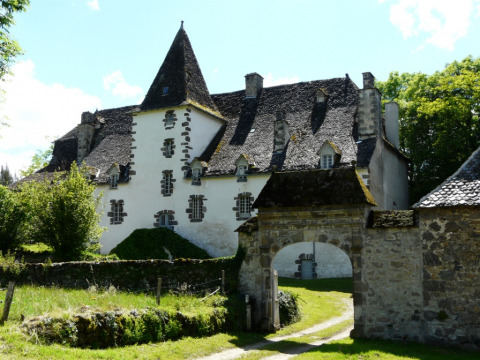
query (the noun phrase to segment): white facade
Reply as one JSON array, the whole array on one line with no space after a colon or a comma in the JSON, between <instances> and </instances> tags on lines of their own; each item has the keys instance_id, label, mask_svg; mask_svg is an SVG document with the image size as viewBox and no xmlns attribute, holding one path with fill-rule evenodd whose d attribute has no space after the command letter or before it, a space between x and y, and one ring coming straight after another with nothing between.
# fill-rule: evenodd
<instances>
[{"instance_id":1,"label":"white facade","mask_svg":"<svg viewBox=\"0 0 480 360\"><path fill-rule=\"evenodd\" d=\"M131 179L126 183L119 183L117 188L111 188L107 185L101 185L97 188L103 192L104 213L100 225L108 228L101 238L102 253L107 253L137 228L152 228L157 220L154 215L161 211L173 211L174 231L205 250L213 256L228 256L234 254L238 245L237 235L234 231L245 219L237 220L235 208L237 195L249 192L253 198L257 196L270 175L247 175L247 181L238 182L236 176L200 177L200 185L193 185L191 177L185 177L185 166L193 159L201 155L224 122L223 121L191 106L139 113L134 117L132 150ZM203 195L204 217L198 222L190 221L188 212L190 195ZM123 200L123 210L125 214L121 223L111 224L110 205L112 201ZM162 185L163 173L171 170L173 181L173 189L171 194L162 194ZM172 157L166 157L162 148L165 139L173 139L174 146ZM166 128L164 120L167 112L173 110L176 118L173 128Z\"/></svg>"}]
</instances>

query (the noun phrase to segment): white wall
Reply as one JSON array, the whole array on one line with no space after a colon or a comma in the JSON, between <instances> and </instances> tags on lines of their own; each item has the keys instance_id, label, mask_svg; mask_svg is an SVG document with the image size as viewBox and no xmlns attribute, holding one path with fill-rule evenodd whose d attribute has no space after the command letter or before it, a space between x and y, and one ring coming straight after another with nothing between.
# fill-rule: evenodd
<instances>
[{"instance_id":1,"label":"white wall","mask_svg":"<svg viewBox=\"0 0 480 360\"><path fill-rule=\"evenodd\" d=\"M347 254L340 249L331 244L319 243L320 242L310 243L304 242L290 245L280 250L274 259L273 263L273 267L277 270L280 277L294 278L294 274L299 271L298 265L294 262L299 259L300 254L313 254L313 249L315 246L315 257L317 278L329 278L352 277L352 267L351 262Z\"/></svg>"}]
</instances>

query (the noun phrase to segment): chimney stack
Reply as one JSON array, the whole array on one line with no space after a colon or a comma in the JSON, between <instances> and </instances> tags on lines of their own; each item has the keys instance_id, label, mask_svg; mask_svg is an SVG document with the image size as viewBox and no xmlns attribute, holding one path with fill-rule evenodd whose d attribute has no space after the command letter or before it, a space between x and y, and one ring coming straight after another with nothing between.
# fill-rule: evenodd
<instances>
[{"instance_id":1,"label":"chimney stack","mask_svg":"<svg viewBox=\"0 0 480 360\"><path fill-rule=\"evenodd\" d=\"M263 77L257 73L250 73L245 76L246 86L246 98L256 98L260 92L263 87Z\"/></svg>"},{"instance_id":2,"label":"chimney stack","mask_svg":"<svg viewBox=\"0 0 480 360\"><path fill-rule=\"evenodd\" d=\"M81 123L78 125L77 162L79 165L89 153L91 148L91 144L94 136L95 128L95 115L89 112L84 112L81 116Z\"/></svg>"},{"instance_id":3,"label":"chimney stack","mask_svg":"<svg viewBox=\"0 0 480 360\"><path fill-rule=\"evenodd\" d=\"M370 72L363 73L363 89L359 89L359 99L357 116L358 126L359 140L363 140L375 137L381 137L383 129L382 124L381 99L381 93L375 88L374 84L375 78Z\"/></svg>"},{"instance_id":4,"label":"chimney stack","mask_svg":"<svg viewBox=\"0 0 480 360\"><path fill-rule=\"evenodd\" d=\"M395 102L389 102L385 104L385 126L386 136L387 140L391 142L398 150L399 146L399 105Z\"/></svg>"}]
</instances>

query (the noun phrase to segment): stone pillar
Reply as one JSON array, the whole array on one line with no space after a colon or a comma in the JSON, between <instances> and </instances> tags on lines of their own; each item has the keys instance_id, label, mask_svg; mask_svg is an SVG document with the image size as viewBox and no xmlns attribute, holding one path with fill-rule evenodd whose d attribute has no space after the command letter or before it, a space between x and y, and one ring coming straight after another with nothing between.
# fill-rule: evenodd
<instances>
[{"instance_id":1,"label":"stone pillar","mask_svg":"<svg viewBox=\"0 0 480 360\"><path fill-rule=\"evenodd\" d=\"M381 94L374 86L374 76L369 72L363 74L363 89L359 90L359 100L357 117L359 138L361 140L374 137L380 137L382 134L382 129Z\"/></svg>"}]
</instances>

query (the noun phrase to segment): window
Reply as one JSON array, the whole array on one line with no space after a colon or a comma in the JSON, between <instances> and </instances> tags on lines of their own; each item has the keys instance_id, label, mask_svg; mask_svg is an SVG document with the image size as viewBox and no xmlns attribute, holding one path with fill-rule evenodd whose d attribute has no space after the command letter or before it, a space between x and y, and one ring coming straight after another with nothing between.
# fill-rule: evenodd
<instances>
[{"instance_id":1,"label":"window","mask_svg":"<svg viewBox=\"0 0 480 360\"><path fill-rule=\"evenodd\" d=\"M123 223L124 219L124 217L128 215L124 212L124 201L122 200L112 200L110 201L111 207L111 211L107 214L110 218L110 224L114 225Z\"/></svg>"},{"instance_id":2,"label":"window","mask_svg":"<svg viewBox=\"0 0 480 360\"><path fill-rule=\"evenodd\" d=\"M117 174L111 174L110 177L110 188L116 189L118 185L118 181L119 175Z\"/></svg>"},{"instance_id":3,"label":"window","mask_svg":"<svg viewBox=\"0 0 480 360\"><path fill-rule=\"evenodd\" d=\"M160 211L154 215L155 220L154 227L164 227L168 228L172 230L174 229L174 225L178 225L178 223L174 218L174 214L175 212L171 210L164 210Z\"/></svg>"},{"instance_id":4,"label":"window","mask_svg":"<svg viewBox=\"0 0 480 360\"><path fill-rule=\"evenodd\" d=\"M172 139L166 139L164 143L165 150L164 153L165 157L170 158L171 158L174 152L173 153L174 140Z\"/></svg>"},{"instance_id":5,"label":"window","mask_svg":"<svg viewBox=\"0 0 480 360\"><path fill-rule=\"evenodd\" d=\"M252 194L248 192L243 192L245 193L239 193L237 197L233 198L236 202L236 206L232 209L237 212L236 213L236 219L239 220L244 220L249 219L252 215L251 216L252 210L252 205L254 198L251 196Z\"/></svg>"},{"instance_id":6,"label":"window","mask_svg":"<svg viewBox=\"0 0 480 360\"><path fill-rule=\"evenodd\" d=\"M248 160L252 160L245 154L241 154L235 163L236 167L235 175L237 176L237 182L246 182L247 180L247 175L249 171L250 167L250 165L254 165Z\"/></svg>"},{"instance_id":7,"label":"window","mask_svg":"<svg viewBox=\"0 0 480 360\"><path fill-rule=\"evenodd\" d=\"M245 195L241 195L239 198L239 213L240 217L250 217L251 211L251 206L250 197Z\"/></svg>"},{"instance_id":8,"label":"window","mask_svg":"<svg viewBox=\"0 0 480 360\"><path fill-rule=\"evenodd\" d=\"M173 110L169 110L165 115L165 119L163 120L165 124L165 128L168 129L169 129L173 128L175 124L176 118L175 114Z\"/></svg>"},{"instance_id":9,"label":"window","mask_svg":"<svg viewBox=\"0 0 480 360\"><path fill-rule=\"evenodd\" d=\"M173 183L172 172L170 171L164 171L163 174L163 182L164 180L163 187L163 195L171 195L173 192Z\"/></svg>"},{"instance_id":10,"label":"window","mask_svg":"<svg viewBox=\"0 0 480 360\"><path fill-rule=\"evenodd\" d=\"M201 172L201 168L196 168L192 169L192 182L200 182Z\"/></svg>"},{"instance_id":11,"label":"window","mask_svg":"<svg viewBox=\"0 0 480 360\"><path fill-rule=\"evenodd\" d=\"M333 155L331 154L324 154L326 155L322 155L321 166L322 169L329 169L333 167Z\"/></svg>"},{"instance_id":12,"label":"window","mask_svg":"<svg viewBox=\"0 0 480 360\"><path fill-rule=\"evenodd\" d=\"M203 195L191 195L189 199L189 208L185 211L189 214L189 218L191 222L200 222L203 220L206 209L204 205L204 201L206 200Z\"/></svg>"},{"instance_id":13,"label":"window","mask_svg":"<svg viewBox=\"0 0 480 360\"><path fill-rule=\"evenodd\" d=\"M163 87L162 91L162 95L168 95L169 89L169 87L165 86L167 87Z\"/></svg>"}]
</instances>

